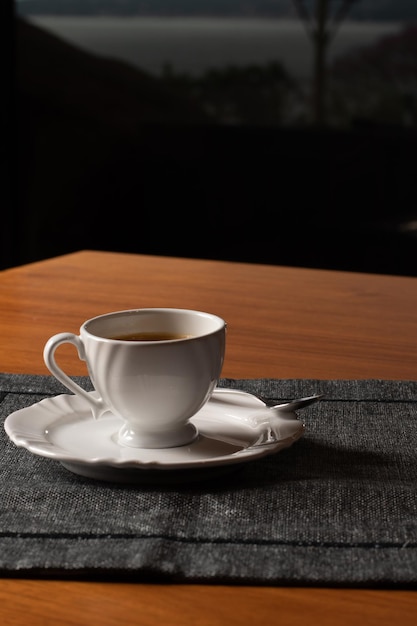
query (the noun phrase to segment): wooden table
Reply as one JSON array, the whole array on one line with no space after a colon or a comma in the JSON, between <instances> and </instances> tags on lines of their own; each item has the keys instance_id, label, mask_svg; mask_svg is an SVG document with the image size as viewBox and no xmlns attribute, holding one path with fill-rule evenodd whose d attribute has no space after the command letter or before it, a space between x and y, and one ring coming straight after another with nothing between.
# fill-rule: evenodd
<instances>
[{"instance_id":1,"label":"wooden table","mask_svg":"<svg viewBox=\"0 0 417 626\"><path fill-rule=\"evenodd\" d=\"M370 378L415 380L417 373L417 278L341 272L89 251L82 251L61 257L3 271L0 275L0 320L1 372L49 374L42 360L43 345L51 334L62 331L78 332L82 321L98 314L119 309L168 306L206 310L222 316L228 323L227 353L222 376L233 378L296 378L341 379ZM395 621L405 626L417 624L417 591L247 587L187 585L154 585L108 582L2 579L0 583L0 623L7 625L112 625L171 626L190 624L194 626L278 623L296 625L344 626L360 620L360 625L391 625ZM72 347L63 345L59 352L59 363L72 375L87 374Z\"/></svg>"}]
</instances>

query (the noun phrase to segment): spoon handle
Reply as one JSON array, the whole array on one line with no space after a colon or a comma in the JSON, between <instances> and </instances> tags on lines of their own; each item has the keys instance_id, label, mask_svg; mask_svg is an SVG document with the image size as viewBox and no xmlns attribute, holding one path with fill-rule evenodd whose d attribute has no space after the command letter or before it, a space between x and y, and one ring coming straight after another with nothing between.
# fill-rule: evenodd
<instances>
[{"instance_id":1,"label":"spoon handle","mask_svg":"<svg viewBox=\"0 0 417 626\"><path fill-rule=\"evenodd\" d=\"M306 407L318 401L325 396L323 394L315 394L307 397L296 399L286 403L272 404L267 404L268 408L278 410L284 412L292 412L299 409Z\"/></svg>"}]
</instances>

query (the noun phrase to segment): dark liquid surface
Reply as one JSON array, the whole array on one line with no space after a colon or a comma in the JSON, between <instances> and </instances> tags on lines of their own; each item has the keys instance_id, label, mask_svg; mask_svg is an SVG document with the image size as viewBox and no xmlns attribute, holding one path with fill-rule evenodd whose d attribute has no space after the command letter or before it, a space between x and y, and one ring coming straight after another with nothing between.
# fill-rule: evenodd
<instances>
[{"instance_id":1,"label":"dark liquid surface","mask_svg":"<svg viewBox=\"0 0 417 626\"><path fill-rule=\"evenodd\" d=\"M121 334L114 336L110 337L111 339L129 341L160 341L175 340L184 339L192 336L188 334L175 333L163 332L132 332L134 333Z\"/></svg>"}]
</instances>

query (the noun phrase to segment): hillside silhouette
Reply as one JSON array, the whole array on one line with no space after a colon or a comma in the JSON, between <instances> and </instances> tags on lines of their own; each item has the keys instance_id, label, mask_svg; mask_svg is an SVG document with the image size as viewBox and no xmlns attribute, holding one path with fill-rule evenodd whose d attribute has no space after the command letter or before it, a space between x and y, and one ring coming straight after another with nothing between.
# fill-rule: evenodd
<instances>
[{"instance_id":1,"label":"hillside silhouette","mask_svg":"<svg viewBox=\"0 0 417 626\"><path fill-rule=\"evenodd\" d=\"M54 35L18 17L16 23L16 51L17 83L21 97L36 100L38 107L42 104L53 113L88 119L89 123L104 123L120 130L133 131L139 124L160 123L192 123L208 121L202 111L191 105L188 100L170 93L157 78L125 62L110 58L103 58L77 48Z\"/></svg>"}]
</instances>

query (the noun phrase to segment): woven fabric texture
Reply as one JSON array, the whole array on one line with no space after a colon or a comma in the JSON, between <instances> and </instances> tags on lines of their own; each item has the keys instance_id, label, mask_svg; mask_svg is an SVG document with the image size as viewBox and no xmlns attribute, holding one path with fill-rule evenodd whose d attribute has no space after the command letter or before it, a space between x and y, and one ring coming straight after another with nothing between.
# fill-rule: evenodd
<instances>
[{"instance_id":1,"label":"woven fabric texture","mask_svg":"<svg viewBox=\"0 0 417 626\"><path fill-rule=\"evenodd\" d=\"M67 391L53 377L6 374L0 374L0 571L3 576L60 577L143 581L147 582L411 588L417 588L417 382L373 380L287 380L269 379L241 380L222 379L219 386L263 394L278 401L324 392L324 399L299 413L307 427L304 436L289 449L242 465L237 470L220 476L216 473L197 482L163 485L117 484L84 478L68 471L59 462L36 455L11 443L4 429L4 421L11 412ZM90 390L88 378L77 378L78 382Z\"/></svg>"}]
</instances>

